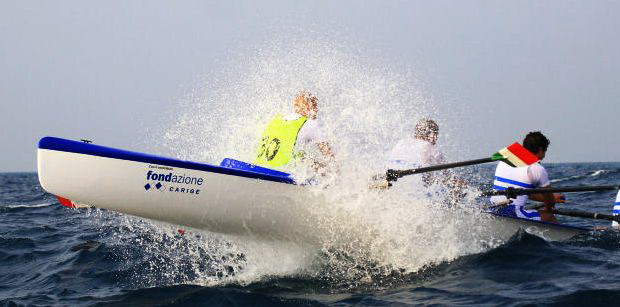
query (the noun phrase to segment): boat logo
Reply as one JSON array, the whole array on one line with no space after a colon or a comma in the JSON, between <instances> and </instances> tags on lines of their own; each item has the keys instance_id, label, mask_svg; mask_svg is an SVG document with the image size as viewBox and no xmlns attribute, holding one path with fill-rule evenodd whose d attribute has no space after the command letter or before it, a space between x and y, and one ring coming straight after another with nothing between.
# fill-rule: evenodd
<instances>
[{"instance_id":1,"label":"boat logo","mask_svg":"<svg viewBox=\"0 0 620 307\"><path fill-rule=\"evenodd\" d=\"M154 185L150 185L152 184L148 183L144 186L145 190L148 190L152 188L159 190L163 187L163 183L162 185L161 182L158 182Z\"/></svg>"},{"instance_id":2,"label":"boat logo","mask_svg":"<svg viewBox=\"0 0 620 307\"><path fill-rule=\"evenodd\" d=\"M156 190L162 192L168 192L190 194L197 195L201 192L199 188L204 184L204 179L200 177L195 177L187 176L184 174L178 175L171 172L165 173L156 173L150 170L146 174L147 183L144 186L145 191ZM170 182L170 185L166 184Z\"/></svg>"}]
</instances>

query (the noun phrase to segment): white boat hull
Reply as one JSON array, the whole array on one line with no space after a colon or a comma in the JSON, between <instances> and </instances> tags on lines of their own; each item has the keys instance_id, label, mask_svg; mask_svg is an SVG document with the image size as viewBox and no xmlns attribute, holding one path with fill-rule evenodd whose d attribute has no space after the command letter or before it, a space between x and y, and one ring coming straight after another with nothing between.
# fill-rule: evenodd
<instances>
[{"instance_id":1,"label":"white boat hull","mask_svg":"<svg viewBox=\"0 0 620 307\"><path fill-rule=\"evenodd\" d=\"M505 241L521 229L529 233L540 237L550 241L564 241L581 234L589 232L590 229L550 223L513 217L500 216L489 213L493 217L487 222L489 228L494 235L501 240Z\"/></svg>"},{"instance_id":2,"label":"white boat hull","mask_svg":"<svg viewBox=\"0 0 620 307\"><path fill-rule=\"evenodd\" d=\"M53 194L76 202L127 214L225 234L259 236L264 238L296 240L300 239L315 240L317 235L312 232L312 210L317 210L303 204L322 204L312 193L300 193L301 186L265 180L247 178L183 168L46 149L38 149L38 171L40 183L45 190ZM149 171L159 173L202 179L201 184L172 183L146 179ZM146 184L151 185L149 189L144 188ZM163 185L159 188L155 188L158 183Z\"/></svg>"},{"instance_id":3,"label":"white boat hull","mask_svg":"<svg viewBox=\"0 0 620 307\"><path fill-rule=\"evenodd\" d=\"M320 242L325 234L344 240L355 231L355 227L333 229L335 224L356 224L341 221L354 221L355 217L328 204L321 195L294 183L290 178L166 158L49 137L41 140L38 151L38 172L40 183L46 191L73 202L111 210L122 213L225 234L249 236L273 240L284 240L311 243ZM507 240L520 228L550 240L564 240L589 230L582 228L577 228L512 218L497 217L489 221L494 240Z\"/></svg>"}]
</instances>

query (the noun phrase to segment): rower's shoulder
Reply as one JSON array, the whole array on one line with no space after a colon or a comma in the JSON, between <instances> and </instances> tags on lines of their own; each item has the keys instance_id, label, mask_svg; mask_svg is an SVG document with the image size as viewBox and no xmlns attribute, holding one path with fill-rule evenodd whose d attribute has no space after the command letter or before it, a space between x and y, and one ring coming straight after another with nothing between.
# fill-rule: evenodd
<instances>
[{"instance_id":1,"label":"rower's shoulder","mask_svg":"<svg viewBox=\"0 0 620 307\"><path fill-rule=\"evenodd\" d=\"M542 172L542 171L546 172L546 169L541 163L537 162L532 164L528 166L527 166L530 171L538 171Z\"/></svg>"},{"instance_id":2,"label":"rower's shoulder","mask_svg":"<svg viewBox=\"0 0 620 307\"><path fill-rule=\"evenodd\" d=\"M278 116L284 120L287 121L291 121L299 119L302 116L296 113L290 113L283 115L281 114L275 115Z\"/></svg>"}]
</instances>

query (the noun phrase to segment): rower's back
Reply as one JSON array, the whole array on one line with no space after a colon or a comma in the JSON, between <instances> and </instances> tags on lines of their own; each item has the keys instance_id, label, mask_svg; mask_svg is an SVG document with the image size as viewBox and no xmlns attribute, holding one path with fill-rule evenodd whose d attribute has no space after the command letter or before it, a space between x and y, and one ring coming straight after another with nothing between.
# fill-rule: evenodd
<instances>
[{"instance_id":1,"label":"rower's back","mask_svg":"<svg viewBox=\"0 0 620 307\"><path fill-rule=\"evenodd\" d=\"M546 170L539 162L525 167L513 167L503 162L499 162L496 169L493 185L493 190L506 190L507 188L524 189L530 189L550 186L550 182ZM518 217L538 219L540 218L536 211L530 211L523 209L529 196L525 195L520 195L513 199L509 199L503 196L492 196L490 200L495 204L505 204L510 200L515 209L515 213Z\"/></svg>"}]
</instances>

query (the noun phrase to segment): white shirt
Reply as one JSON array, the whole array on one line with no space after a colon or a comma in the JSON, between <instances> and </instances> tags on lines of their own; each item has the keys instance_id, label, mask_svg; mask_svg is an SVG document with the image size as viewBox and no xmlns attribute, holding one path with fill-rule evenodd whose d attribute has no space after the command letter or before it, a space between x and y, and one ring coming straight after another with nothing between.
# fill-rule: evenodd
<instances>
[{"instance_id":1,"label":"white shirt","mask_svg":"<svg viewBox=\"0 0 620 307\"><path fill-rule=\"evenodd\" d=\"M318 144L322 142L326 142L326 138L323 132L322 128L319 123L317 119L307 119L299 131L296 140L295 149L298 151L303 149L309 144ZM284 120L289 121L298 119L302 116L296 113L292 113L283 117Z\"/></svg>"},{"instance_id":2,"label":"white shirt","mask_svg":"<svg viewBox=\"0 0 620 307\"><path fill-rule=\"evenodd\" d=\"M613 209L613 215L619 215L620 213L620 190L617 195ZM612 222L612 227L620 227L620 226L617 222L613 221Z\"/></svg>"},{"instance_id":3,"label":"white shirt","mask_svg":"<svg viewBox=\"0 0 620 307\"><path fill-rule=\"evenodd\" d=\"M442 163L444 160L444 156L436 147L436 146L424 140L417 139L413 137L409 137L401 140L389 151L388 158L389 168L400 169L418 168Z\"/></svg>"},{"instance_id":4,"label":"white shirt","mask_svg":"<svg viewBox=\"0 0 620 307\"><path fill-rule=\"evenodd\" d=\"M493 189L498 190L503 190L509 187L520 189L544 188L550 185L549 177L547 171L539 162L526 167L512 167L506 163L502 162L499 162L496 169L495 178L493 185ZM512 203L517 207L521 207L524 206L528 197L527 195L519 195L516 199L512 199ZM504 196L492 196L491 201L496 204L500 204L508 199Z\"/></svg>"}]
</instances>

